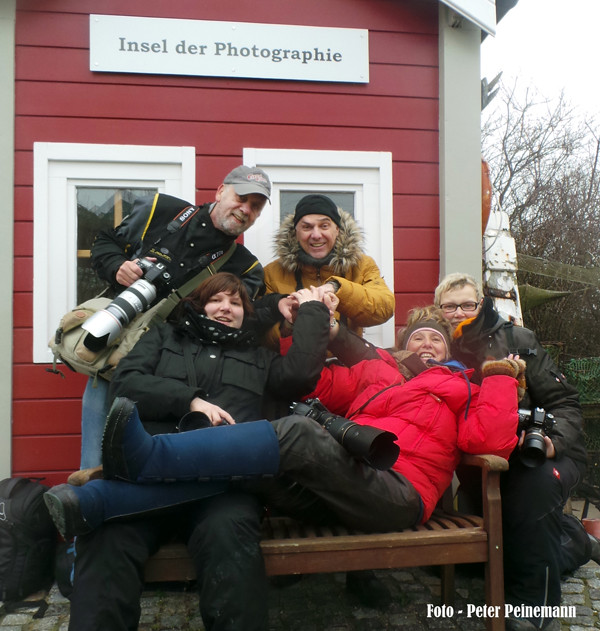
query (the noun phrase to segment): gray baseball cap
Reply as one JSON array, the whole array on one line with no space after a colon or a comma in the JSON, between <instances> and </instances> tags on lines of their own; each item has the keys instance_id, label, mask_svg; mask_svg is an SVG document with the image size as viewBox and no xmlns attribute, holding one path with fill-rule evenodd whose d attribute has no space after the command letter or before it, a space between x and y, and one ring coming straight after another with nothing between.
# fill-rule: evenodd
<instances>
[{"instance_id":1,"label":"gray baseball cap","mask_svg":"<svg viewBox=\"0 0 600 631\"><path fill-rule=\"evenodd\" d=\"M231 171L225 178L223 182L225 184L232 185L235 191L239 195L247 195L253 193L264 195L270 202L271 187L271 183L268 176L265 171L257 167L250 167L243 165Z\"/></svg>"}]
</instances>

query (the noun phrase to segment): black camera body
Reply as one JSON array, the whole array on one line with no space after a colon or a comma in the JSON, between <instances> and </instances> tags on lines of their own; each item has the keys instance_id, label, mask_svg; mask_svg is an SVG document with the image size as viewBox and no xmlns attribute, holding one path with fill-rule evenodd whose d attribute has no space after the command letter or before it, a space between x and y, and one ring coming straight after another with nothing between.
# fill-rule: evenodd
<instances>
[{"instance_id":1,"label":"black camera body","mask_svg":"<svg viewBox=\"0 0 600 631\"><path fill-rule=\"evenodd\" d=\"M391 432L379 429L371 426L358 424L348 419L332 413L317 399L309 399L304 402L296 403L291 406L292 413L313 419L332 435L332 437L354 457L365 462L374 468L382 470L387 470L396 462L400 449L396 443L397 436Z\"/></svg>"},{"instance_id":2,"label":"black camera body","mask_svg":"<svg viewBox=\"0 0 600 631\"><path fill-rule=\"evenodd\" d=\"M165 288L169 287L171 280L171 274L168 272L165 264L160 262L153 262L146 258L142 258L137 261L137 265L143 270L143 279L153 284L159 293Z\"/></svg>"},{"instance_id":3,"label":"black camera body","mask_svg":"<svg viewBox=\"0 0 600 631\"><path fill-rule=\"evenodd\" d=\"M544 436L551 436L556 421L553 415L547 412L542 408L537 407L533 410L518 409L518 422L517 433L520 437L522 431L526 431L523 443L520 450L520 456L522 463L529 467L536 467L542 465L546 458L546 444L544 440Z\"/></svg>"},{"instance_id":4,"label":"black camera body","mask_svg":"<svg viewBox=\"0 0 600 631\"><path fill-rule=\"evenodd\" d=\"M153 262L147 259L140 259L137 263L144 273L143 277L134 282L122 292L104 309L97 312L83 323L82 328L88 332L83 341L84 345L93 352L97 352L113 342L118 336L124 326L128 324L138 314L148 309L154 301L159 292L163 292L170 285L171 275L164 264L160 262Z\"/></svg>"}]
</instances>

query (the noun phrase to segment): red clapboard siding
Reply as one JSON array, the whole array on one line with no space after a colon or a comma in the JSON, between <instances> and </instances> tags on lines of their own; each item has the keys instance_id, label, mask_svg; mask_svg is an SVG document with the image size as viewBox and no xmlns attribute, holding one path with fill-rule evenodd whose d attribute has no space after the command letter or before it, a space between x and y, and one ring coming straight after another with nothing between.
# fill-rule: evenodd
<instances>
[{"instance_id":1,"label":"red clapboard siding","mask_svg":"<svg viewBox=\"0 0 600 631\"><path fill-rule=\"evenodd\" d=\"M258 4L233 0L173 0L169 3L140 0L105 0L100 4L91 0L16 0L15 221L13 419L12 461L15 475L44 475L51 484L62 482L79 464L81 397L87 379L64 368L65 379L46 372L47 365L31 365L32 347L33 223L33 146L35 142L62 142L155 145L194 145L196 149L196 198L197 203L210 200L224 173L240 163L243 147L254 147L391 152L393 161L393 185L395 257L396 325L404 323L409 308L430 303L439 272L438 163L438 3L432 0L264 0ZM99 73L89 71L89 13L121 15L356 28L369 29L370 83L357 84L155 75Z\"/></svg>"},{"instance_id":2,"label":"red clapboard siding","mask_svg":"<svg viewBox=\"0 0 600 631\"><path fill-rule=\"evenodd\" d=\"M31 186L33 181L33 163L31 151L15 151L15 186Z\"/></svg>"},{"instance_id":3,"label":"red clapboard siding","mask_svg":"<svg viewBox=\"0 0 600 631\"><path fill-rule=\"evenodd\" d=\"M392 30L392 20L397 22L399 30L414 33L437 34L437 3L418 0L391 3L387 0L329 0L325 2L310 0L299 3L288 0L262 0L259 12L255 3L242 3L237 0L221 0L210 2L171 2L167 8L170 18L233 21L260 22L274 24L290 24L355 28L367 28L371 30ZM164 3L153 3L142 0L130 0L125 4L117 0L104 0L100 6L93 0L65 0L41 7L38 0L18 0L17 5L18 39L30 45L45 44L87 47L86 32L89 14L94 13L166 18ZM39 12L40 8L57 13Z\"/></svg>"},{"instance_id":4,"label":"red clapboard siding","mask_svg":"<svg viewBox=\"0 0 600 631\"><path fill-rule=\"evenodd\" d=\"M128 85L147 85L148 81L146 75L136 74L126 75L111 73L92 73L89 69L89 51L84 49L60 48L38 48L21 46L17 49L16 62L16 77L22 81L28 81L92 83L98 85L121 84L125 79ZM327 83L320 93L338 93L343 94L360 92L360 94L433 98L437 95L438 66L425 66L409 65L403 60L402 65L395 65L400 58L389 55L381 60L383 65L371 64L369 84L356 86L352 84L336 83ZM276 87L272 81L262 81L246 79L231 80L227 78L175 76L164 75L161 79L162 86L175 87L221 89L225 88L240 91L255 89L257 85L266 90L278 89L293 92L305 92L307 87L302 81L277 81Z\"/></svg>"},{"instance_id":5,"label":"red clapboard siding","mask_svg":"<svg viewBox=\"0 0 600 631\"><path fill-rule=\"evenodd\" d=\"M13 450L12 458L13 470L16 475L24 471L50 471L59 468L70 472L79 468L81 439L78 435L63 436L40 436L14 437L12 442Z\"/></svg>"},{"instance_id":6,"label":"red clapboard siding","mask_svg":"<svg viewBox=\"0 0 600 631\"><path fill-rule=\"evenodd\" d=\"M437 228L439 224L439 218L438 197L433 195L394 195L394 227L433 227Z\"/></svg>"},{"instance_id":7,"label":"red clapboard siding","mask_svg":"<svg viewBox=\"0 0 600 631\"><path fill-rule=\"evenodd\" d=\"M44 116L59 116L68 111L72 117L97 118L120 118L166 120L210 120L222 122L287 124L292 119L294 124L340 125L346 126L433 129L438 127L438 107L436 100L416 98L396 99L359 95L352 100L352 107L348 107L348 96L335 94L246 91L241 99L237 91L226 89L204 89L172 88L167 91L158 86L53 84L49 99L49 84L38 82L22 82L17 84L17 98L21 104L19 115Z\"/></svg>"},{"instance_id":8,"label":"red clapboard siding","mask_svg":"<svg viewBox=\"0 0 600 631\"><path fill-rule=\"evenodd\" d=\"M411 260L395 261L394 268L394 278L402 278L403 289L404 293L417 293L422 292L424 288L435 287L438 281L439 267L439 260L429 260L417 261ZM433 303L433 291L429 302Z\"/></svg>"},{"instance_id":9,"label":"red clapboard siding","mask_svg":"<svg viewBox=\"0 0 600 631\"><path fill-rule=\"evenodd\" d=\"M33 273L33 259L30 257L15 257L14 286L14 291L17 292L32 291Z\"/></svg>"},{"instance_id":10,"label":"red clapboard siding","mask_svg":"<svg viewBox=\"0 0 600 631\"><path fill-rule=\"evenodd\" d=\"M31 327L33 322L33 297L31 293L15 293L13 297L13 316L14 320L13 323L15 327Z\"/></svg>"},{"instance_id":11,"label":"red clapboard siding","mask_svg":"<svg viewBox=\"0 0 600 631\"><path fill-rule=\"evenodd\" d=\"M14 225L14 252L15 256L25 256L31 253L32 249L31 245L33 242L33 223L29 221L28 222L16 221Z\"/></svg>"},{"instance_id":12,"label":"red clapboard siding","mask_svg":"<svg viewBox=\"0 0 600 631\"><path fill-rule=\"evenodd\" d=\"M16 364L20 364L30 362L33 356L32 349L32 329L25 329L15 328L13 332L13 362Z\"/></svg>"},{"instance_id":13,"label":"red clapboard siding","mask_svg":"<svg viewBox=\"0 0 600 631\"><path fill-rule=\"evenodd\" d=\"M406 324L408 312L415 307L421 307L433 304L433 296L435 285L437 285L437 279L430 291L417 292L413 293L397 293L395 297L396 299L396 317L395 321L397 326L400 326Z\"/></svg>"},{"instance_id":14,"label":"red clapboard siding","mask_svg":"<svg viewBox=\"0 0 600 631\"><path fill-rule=\"evenodd\" d=\"M14 191L15 219L17 221L22 221L33 220L33 193L31 183L27 186L16 186ZM28 148L32 148L33 144L31 143Z\"/></svg>"},{"instance_id":15,"label":"red clapboard siding","mask_svg":"<svg viewBox=\"0 0 600 631\"><path fill-rule=\"evenodd\" d=\"M395 164L394 175L394 192L402 194L437 194L438 190L438 168L437 164L406 163Z\"/></svg>"},{"instance_id":16,"label":"red clapboard siding","mask_svg":"<svg viewBox=\"0 0 600 631\"><path fill-rule=\"evenodd\" d=\"M394 228L394 258L397 260L439 260L439 233L437 229L433 228Z\"/></svg>"},{"instance_id":17,"label":"red clapboard siding","mask_svg":"<svg viewBox=\"0 0 600 631\"><path fill-rule=\"evenodd\" d=\"M158 129L152 120L96 120L91 127L89 119L77 118L20 116L16 121L15 140L18 149L31 152L34 142L80 142L82 138L91 143L123 144L123 133L127 134L128 144L147 144L150 136L155 144L170 144L177 145L196 144L198 152L205 153L217 150L226 155L237 155L240 150L240 137L246 146L263 146L273 148L311 149L317 146L323 149L338 150L355 150L359 147L366 151L391 151L395 161L438 164L438 131L408 129L350 128L346 127L272 124L237 124L200 122L164 121ZM32 202L25 199L30 197L30 190L21 187L22 202L18 219L33 219L25 214L26 209L30 211Z\"/></svg>"},{"instance_id":18,"label":"red clapboard siding","mask_svg":"<svg viewBox=\"0 0 600 631\"><path fill-rule=\"evenodd\" d=\"M86 383L86 377L68 370L63 370L65 376L64 380L59 376L45 371L51 364L15 365L13 369L13 400L23 399L27 400L43 398L70 398L81 397Z\"/></svg>"},{"instance_id":19,"label":"red clapboard siding","mask_svg":"<svg viewBox=\"0 0 600 631\"><path fill-rule=\"evenodd\" d=\"M38 398L34 400L16 400L13 405L13 436L50 435L60 435L69 434L76 435L80 432L81 420L81 391L75 399L48 399ZM56 386L57 396L60 391L60 377L56 377Z\"/></svg>"}]
</instances>

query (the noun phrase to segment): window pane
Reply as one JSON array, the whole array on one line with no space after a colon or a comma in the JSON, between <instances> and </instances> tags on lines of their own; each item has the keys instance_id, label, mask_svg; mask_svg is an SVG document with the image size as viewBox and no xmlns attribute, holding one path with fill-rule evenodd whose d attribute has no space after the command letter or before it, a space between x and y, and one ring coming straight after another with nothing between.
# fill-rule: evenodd
<instances>
[{"instance_id":1,"label":"window pane","mask_svg":"<svg viewBox=\"0 0 600 631\"><path fill-rule=\"evenodd\" d=\"M90 249L95 235L101 230L113 228L120 224L122 220L130 214L135 198L152 195L159 191L153 188L77 187L77 300L78 304L97 295L105 286L105 282L99 280L91 266Z\"/></svg>"},{"instance_id":2,"label":"window pane","mask_svg":"<svg viewBox=\"0 0 600 631\"><path fill-rule=\"evenodd\" d=\"M293 191L288 190L280 192L280 220L282 220L289 214L293 214L297 203L303 197L311 193L307 191ZM354 217L355 196L355 192L318 191L318 194L322 194L331 198L338 206Z\"/></svg>"}]
</instances>

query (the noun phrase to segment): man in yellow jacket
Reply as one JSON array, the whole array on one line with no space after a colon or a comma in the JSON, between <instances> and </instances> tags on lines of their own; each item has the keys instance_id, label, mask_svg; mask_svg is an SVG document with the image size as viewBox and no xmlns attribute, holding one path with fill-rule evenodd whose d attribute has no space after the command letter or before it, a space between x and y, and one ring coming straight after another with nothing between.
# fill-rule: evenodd
<instances>
[{"instance_id":1,"label":"man in yellow jacket","mask_svg":"<svg viewBox=\"0 0 600 631\"><path fill-rule=\"evenodd\" d=\"M360 335L364 327L379 325L390 319L394 312L394 294L386 284L375 261L362 250L363 238L361 229L350 214L338 208L329 197L319 194L311 194L300 199L293 215L288 215L283 221L275 238L275 246L278 259L265 267L265 283L267 293L289 294L301 288L322 287L324 292L333 292L340 299L336 318ZM275 346L279 337L289 335L289 326L285 323L271 330L268 340L269 344Z\"/></svg>"}]
</instances>

